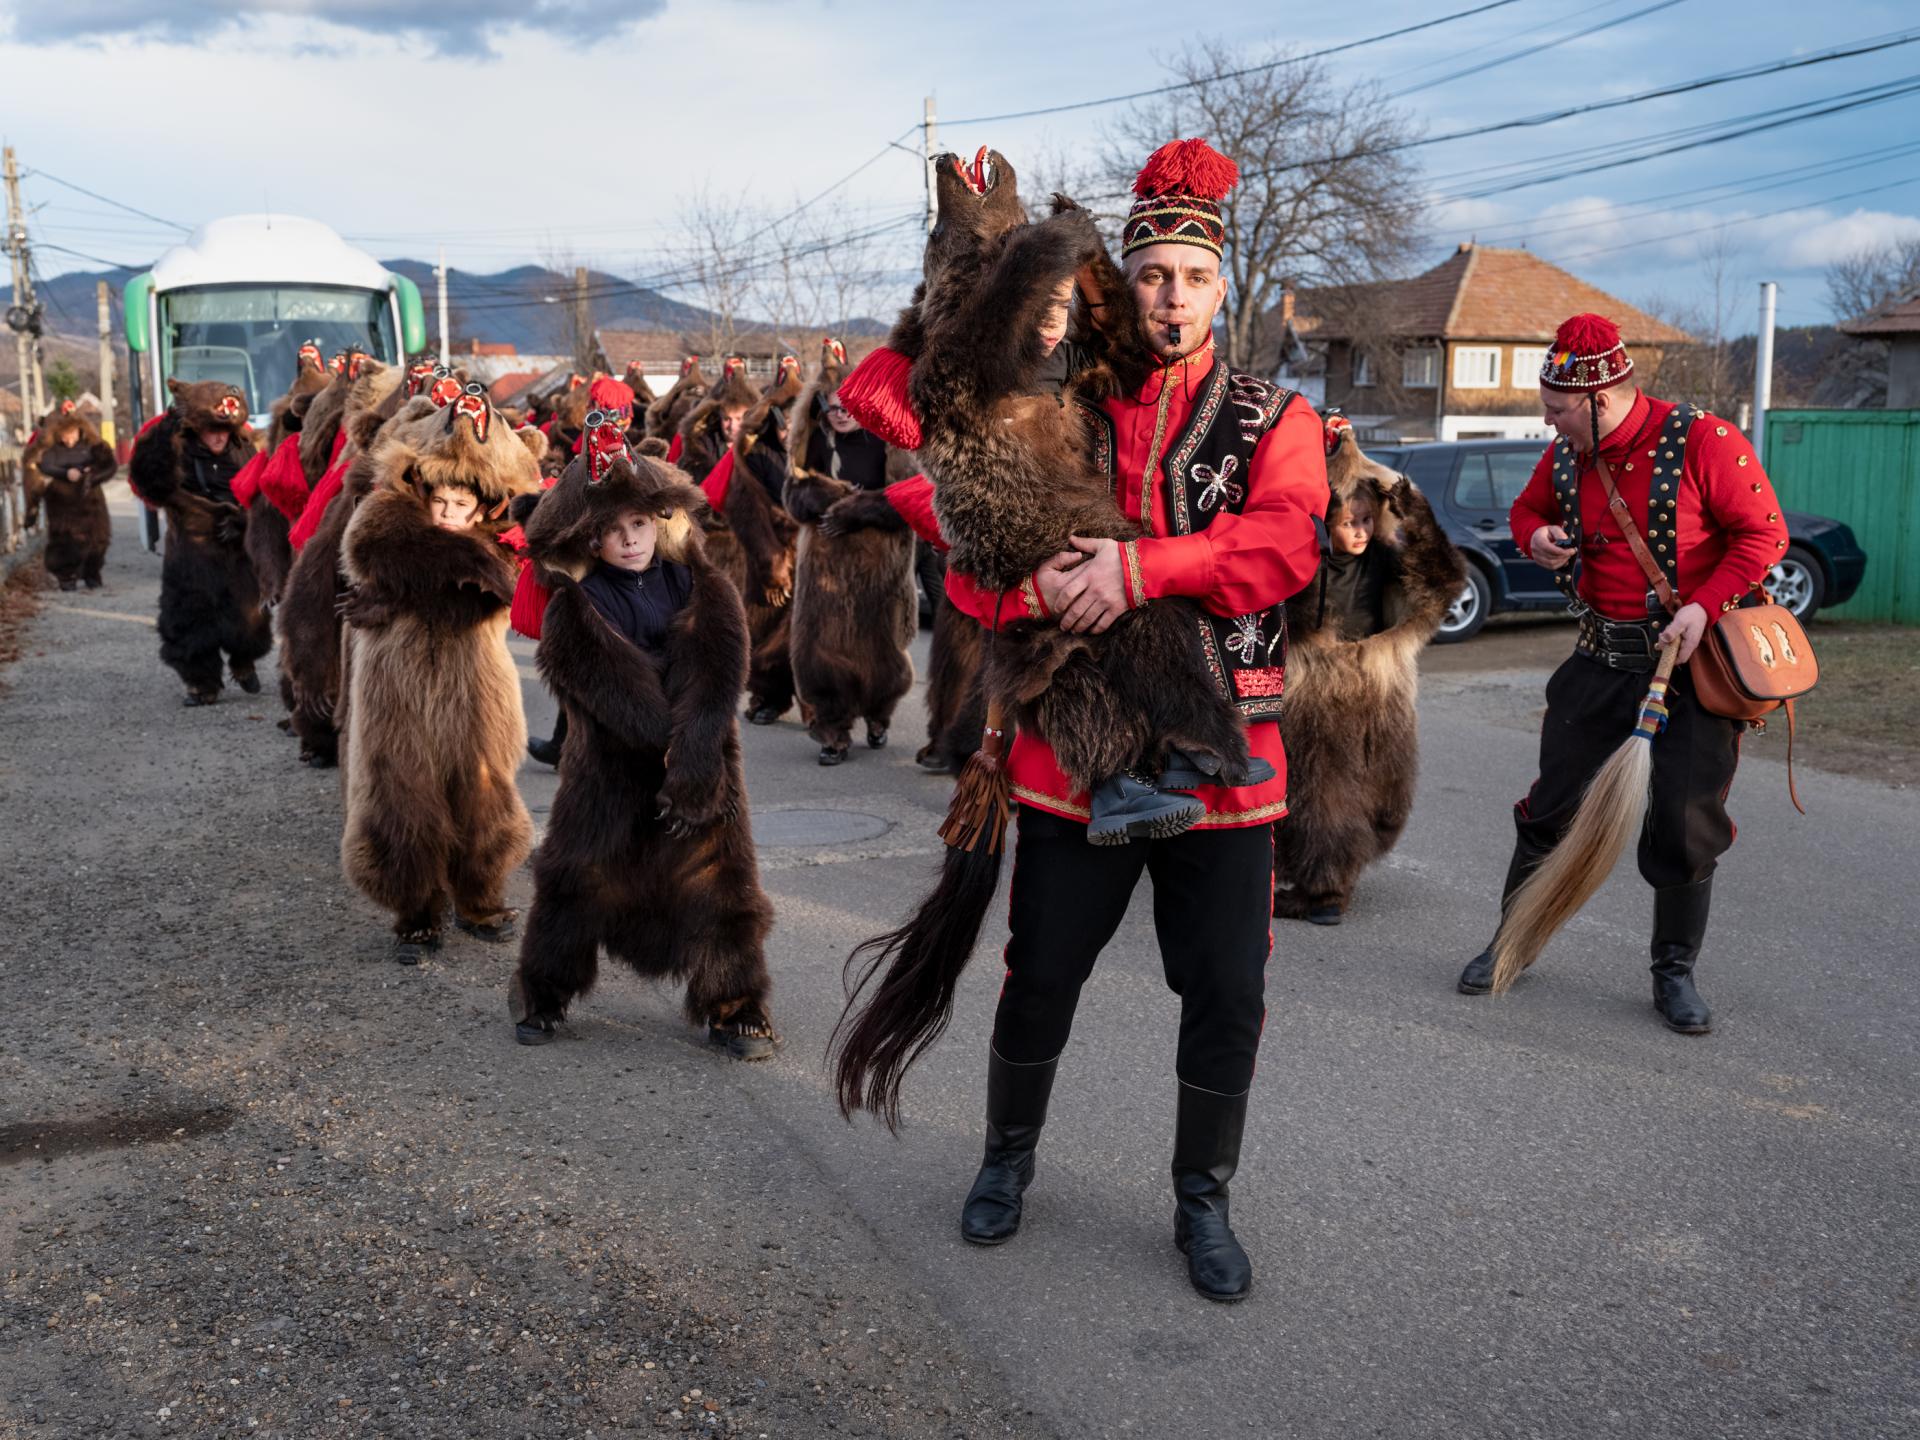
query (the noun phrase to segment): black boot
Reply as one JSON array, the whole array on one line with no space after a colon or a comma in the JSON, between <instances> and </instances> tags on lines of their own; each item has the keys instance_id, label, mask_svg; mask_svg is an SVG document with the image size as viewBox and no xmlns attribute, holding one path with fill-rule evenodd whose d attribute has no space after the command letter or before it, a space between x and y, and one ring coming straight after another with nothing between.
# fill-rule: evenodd
<instances>
[{"instance_id":1,"label":"black boot","mask_svg":"<svg viewBox=\"0 0 1920 1440\"><path fill-rule=\"evenodd\" d=\"M1239 1301L1249 1293L1252 1276L1250 1261L1230 1227L1228 1184L1237 1169L1250 1091L1231 1097L1181 1083L1179 1087L1177 1120L1172 1172L1176 1198L1175 1242L1188 1257L1190 1282L1205 1298L1221 1302Z\"/></svg>"},{"instance_id":2,"label":"black boot","mask_svg":"<svg viewBox=\"0 0 1920 1440\"><path fill-rule=\"evenodd\" d=\"M980 1245L998 1245L1012 1238L1021 1223L1022 1197L1035 1175L1035 1153L1059 1059L1019 1065L990 1050L987 1102L987 1131L983 1163L962 1209L962 1235L967 1241Z\"/></svg>"},{"instance_id":3,"label":"black boot","mask_svg":"<svg viewBox=\"0 0 1920 1440\"><path fill-rule=\"evenodd\" d=\"M568 730L567 712L563 707L557 714L552 734L549 738L530 738L527 747L529 755L538 762L556 768L560 760Z\"/></svg>"},{"instance_id":4,"label":"black boot","mask_svg":"<svg viewBox=\"0 0 1920 1440\"><path fill-rule=\"evenodd\" d=\"M1188 831L1205 813L1205 803L1184 792L1158 789L1134 775L1122 771L1097 785L1091 794L1088 842L1098 846L1123 845L1137 839L1168 838Z\"/></svg>"},{"instance_id":5,"label":"black boot","mask_svg":"<svg viewBox=\"0 0 1920 1440\"><path fill-rule=\"evenodd\" d=\"M1503 919L1516 893L1526 879L1551 852L1536 848L1524 839L1518 838L1503 887L1501 905ZM1498 934L1497 928L1496 935L1482 952L1470 960L1459 976L1457 988L1461 994L1482 995L1491 991L1495 961L1494 947Z\"/></svg>"},{"instance_id":6,"label":"black boot","mask_svg":"<svg viewBox=\"0 0 1920 1440\"><path fill-rule=\"evenodd\" d=\"M1692 974L1709 917L1712 875L1691 884L1656 890L1651 965L1654 1004L1667 1027L1682 1034L1707 1034L1711 1028L1711 1012L1693 985Z\"/></svg>"}]
</instances>

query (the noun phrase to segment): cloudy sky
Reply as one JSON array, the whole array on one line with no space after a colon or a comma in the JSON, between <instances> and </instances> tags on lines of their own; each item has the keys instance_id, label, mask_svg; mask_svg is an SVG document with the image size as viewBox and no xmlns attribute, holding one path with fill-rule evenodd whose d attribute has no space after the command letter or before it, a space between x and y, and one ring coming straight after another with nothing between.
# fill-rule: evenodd
<instances>
[{"instance_id":1,"label":"cloudy sky","mask_svg":"<svg viewBox=\"0 0 1920 1440\"><path fill-rule=\"evenodd\" d=\"M388 0L0 0L5 138L19 150L43 270L97 269L93 258L144 264L181 233L165 224L265 208L320 217L380 256L448 254L455 267L484 272L563 253L621 274L656 277L690 196L748 191L764 206L794 205L866 165L828 201L839 224L870 229L897 222L906 247L923 182L914 146L923 95L937 96L943 144L960 150L991 142L1012 157L1093 151L1116 106L981 124L972 118L1088 100L1165 83L1164 60L1192 37L1219 36L1259 61L1276 45L1315 50L1470 7L1476 0L1310 7L1220 0L1210 6L869 0L470 0L458 5ZM1780 280L1784 324L1828 319L1822 268L1862 245L1920 233L1920 92L1584 176L1561 157L1578 150L1595 161L1684 141L1744 115L1764 124L1782 107L1841 105L1906 79L1920 91L1920 43L1533 127L1427 145L1413 152L1434 198L1430 261L1465 239L1529 247L1632 301L1709 299L1702 245L1722 244L1726 282L1745 318L1757 280ZM1909 32L1920 40L1920 8L1850 0L1600 0L1583 7L1515 0L1488 13L1327 59L1339 78L1378 81L1431 137ZM52 176L158 218L149 220L62 186ZM1562 178L1487 194L1533 172ZM1560 38L1565 43L1510 61L1513 52Z\"/></svg>"}]
</instances>

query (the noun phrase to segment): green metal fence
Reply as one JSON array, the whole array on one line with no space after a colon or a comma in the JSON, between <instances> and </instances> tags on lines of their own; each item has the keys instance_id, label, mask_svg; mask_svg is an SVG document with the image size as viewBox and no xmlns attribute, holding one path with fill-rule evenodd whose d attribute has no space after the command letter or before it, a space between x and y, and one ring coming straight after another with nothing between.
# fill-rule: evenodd
<instances>
[{"instance_id":1,"label":"green metal fence","mask_svg":"<svg viewBox=\"0 0 1920 1440\"><path fill-rule=\"evenodd\" d=\"M1775 410L1768 410L1763 463L1785 507L1831 517L1848 523L1868 557L1863 583L1850 602L1821 613L1833 617L1920 625L1920 410Z\"/></svg>"}]
</instances>

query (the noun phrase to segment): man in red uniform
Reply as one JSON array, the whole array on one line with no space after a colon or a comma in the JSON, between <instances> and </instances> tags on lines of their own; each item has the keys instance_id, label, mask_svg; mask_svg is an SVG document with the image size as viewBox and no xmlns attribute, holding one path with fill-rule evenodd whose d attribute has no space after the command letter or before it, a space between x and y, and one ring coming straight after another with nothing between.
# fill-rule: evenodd
<instances>
[{"instance_id":1,"label":"man in red uniform","mask_svg":"<svg viewBox=\"0 0 1920 1440\"><path fill-rule=\"evenodd\" d=\"M1737 765L1741 723L1708 713L1696 702L1687 666L1710 621L1752 596L1789 542L1777 499L1748 441L1726 422L1687 406L1648 397L1633 382L1633 364L1610 320L1583 314L1563 323L1540 376L1544 419L1558 434L1510 512L1513 535L1521 550L1552 571L1580 617L1576 650L1547 683L1538 777L1514 810L1518 838L1502 895L1503 912L1520 885L1565 833L1593 776L1632 730L1662 644L1679 644L1665 731L1652 742L1651 808L1637 848L1640 872L1654 889L1652 969L1654 1005L1666 1025L1683 1034L1708 1032L1711 1016L1691 979L1709 915L1712 874L1735 834L1724 803ZM1669 618L1625 538L1624 523L1634 525L1683 606ZM1492 944L1460 974L1459 991L1477 996L1491 989ZM1609 478L1626 513L1608 503Z\"/></svg>"},{"instance_id":2,"label":"man in red uniform","mask_svg":"<svg viewBox=\"0 0 1920 1440\"><path fill-rule=\"evenodd\" d=\"M1223 297L1221 201L1234 176L1231 164L1198 141L1181 142L1177 165L1149 163L1124 231L1122 259L1163 367L1136 393L1105 401L1095 447L1121 505L1149 534L1132 542L1081 538L1004 597L950 569L947 594L989 628L1023 618L1052 618L1069 632L1101 632L1127 611L1169 596L1190 596L1207 613L1203 638L1222 690L1247 716L1251 752L1274 766L1271 780L1238 788L1198 785L1206 814L1185 834L1112 846L1088 843L1089 798L1066 781L1045 738L1021 730L1007 760L1019 817L1005 974L990 1053L985 1160L963 1210L963 1236L979 1244L1000 1244L1016 1232L1052 1084L1082 986L1120 922L1143 871L1153 878L1156 927L1167 983L1182 1000L1177 1056L1178 1116L1173 1158L1176 1241L1188 1255L1191 1281L1208 1299L1239 1300L1251 1287L1251 1264L1228 1224L1228 1184L1237 1166L1264 1009L1264 969L1271 945L1272 823L1286 815L1286 767L1277 720L1284 668L1283 604L1316 573L1328 493L1321 422L1304 401L1255 377L1230 374L1213 353L1212 326Z\"/></svg>"}]
</instances>

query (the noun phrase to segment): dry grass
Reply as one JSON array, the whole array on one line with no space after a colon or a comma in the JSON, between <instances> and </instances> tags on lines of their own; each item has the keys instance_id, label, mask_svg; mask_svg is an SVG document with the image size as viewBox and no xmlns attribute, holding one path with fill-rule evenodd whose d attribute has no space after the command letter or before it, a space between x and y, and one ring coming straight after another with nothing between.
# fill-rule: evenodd
<instances>
[{"instance_id":1,"label":"dry grass","mask_svg":"<svg viewBox=\"0 0 1920 1440\"><path fill-rule=\"evenodd\" d=\"M41 607L42 595L47 583L43 564L38 558L19 566L0 588L0 670L20 658L28 625Z\"/></svg>"}]
</instances>

